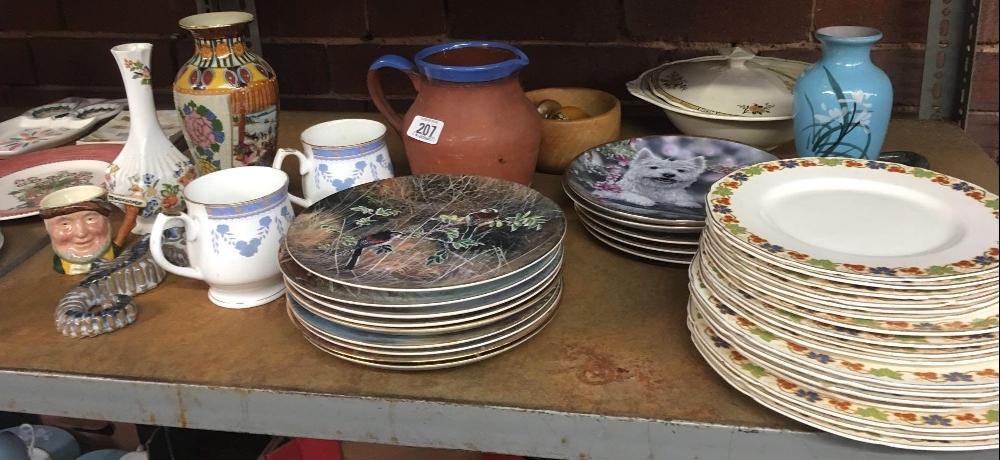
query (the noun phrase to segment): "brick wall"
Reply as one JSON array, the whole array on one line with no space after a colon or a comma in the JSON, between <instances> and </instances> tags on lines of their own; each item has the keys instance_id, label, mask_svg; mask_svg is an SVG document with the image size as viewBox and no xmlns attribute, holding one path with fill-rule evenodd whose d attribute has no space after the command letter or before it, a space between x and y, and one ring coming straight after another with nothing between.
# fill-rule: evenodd
<instances>
[{"instance_id":1,"label":"brick wall","mask_svg":"<svg viewBox=\"0 0 1000 460\"><path fill-rule=\"evenodd\" d=\"M873 60L888 73L895 87L895 111L913 114L918 106L929 0L715 0L710 3L686 0L508 0L493 2L470 0L256 0L263 53L279 75L283 108L307 110L373 110L363 78L370 63L384 53L410 55L425 46L455 39L484 39L510 41L523 49L532 61L521 77L527 89L551 86L587 86L609 91L623 99L626 114L659 116L660 111L629 96L623 84L659 62L714 53L716 48L737 42L765 55L813 61L819 58L820 48L810 31L829 25L869 25L883 30L884 38L874 49ZM195 0L1 0L0 5L0 105L33 105L68 95L121 96L123 91L108 49L118 43L141 40L154 43L154 83L159 103L170 105L172 76L191 53L191 39L175 25L179 18L195 12ZM985 0L972 108L969 128L995 156L997 147L997 0ZM414 94L402 74L383 79L392 101L402 111Z\"/></svg>"}]
</instances>

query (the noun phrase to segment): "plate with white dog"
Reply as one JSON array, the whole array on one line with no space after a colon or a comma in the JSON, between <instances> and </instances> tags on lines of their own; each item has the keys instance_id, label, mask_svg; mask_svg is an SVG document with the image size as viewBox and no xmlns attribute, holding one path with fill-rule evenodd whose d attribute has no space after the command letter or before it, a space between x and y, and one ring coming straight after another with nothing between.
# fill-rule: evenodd
<instances>
[{"instance_id":1,"label":"plate with white dog","mask_svg":"<svg viewBox=\"0 0 1000 460\"><path fill-rule=\"evenodd\" d=\"M705 197L713 183L731 172L746 166L778 159L769 153L743 144L719 139L685 136L649 136L612 142L591 149L578 156L569 166L563 180L581 198L598 207L637 221L664 224L691 221L703 222L705 218Z\"/></svg>"}]
</instances>

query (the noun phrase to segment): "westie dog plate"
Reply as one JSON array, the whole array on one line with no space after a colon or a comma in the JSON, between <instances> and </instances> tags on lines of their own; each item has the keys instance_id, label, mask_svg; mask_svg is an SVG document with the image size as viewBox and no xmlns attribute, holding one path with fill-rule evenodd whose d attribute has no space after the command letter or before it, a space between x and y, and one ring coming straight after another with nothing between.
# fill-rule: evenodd
<instances>
[{"instance_id":1,"label":"westie dog plate","mask_svg":"<svg viewBox=\"0 0 1000 460\"><path fill-rule=\"evenodd\" d=\"M724 140L686 136L651 136L613 142L596 147L578 156L569 166L564 179L573 192L595 206L643 222L665 224L680 220L704 221L706 215L704 207L705 197L712 183L733 171L745 166L776 159L773 155L749 146Z\"/></svg>"}]
</instances>

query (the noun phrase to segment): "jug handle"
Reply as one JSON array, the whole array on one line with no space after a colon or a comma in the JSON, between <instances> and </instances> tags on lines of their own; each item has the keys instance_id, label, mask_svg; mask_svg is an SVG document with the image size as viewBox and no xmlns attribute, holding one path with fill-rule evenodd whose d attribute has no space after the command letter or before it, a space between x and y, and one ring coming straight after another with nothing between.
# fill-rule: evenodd
<instances>
[{"instance_id":1,"label":"jug handle","mask_svg":"<svg viewBox=\"0 0 1000 460\"><path fill-rule=\"evenodd\" d=\"M410 79L415 89L419 92L420 88L420 76L415 70L414 64L409 60L401 56L395 55L386 55L377 59L370 67L367 76L367 84L369 92L377 108L382 115L386 117L390 124L399 132L405 132L402 118L394 111L384 95L381 84L379 70L385 67L395 68L404 72Z\"/></svg>"}]
</instances>

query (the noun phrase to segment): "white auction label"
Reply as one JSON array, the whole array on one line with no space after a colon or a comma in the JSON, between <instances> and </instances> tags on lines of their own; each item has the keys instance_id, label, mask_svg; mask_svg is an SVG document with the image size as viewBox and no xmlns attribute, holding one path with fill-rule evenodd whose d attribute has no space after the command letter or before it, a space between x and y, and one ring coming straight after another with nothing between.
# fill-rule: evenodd
<instances>
[{"instance_id":1,"label":"white auction label","mask_svg":"<svg viewBox=\"0 0 1000 460\"><path fill-rule=\"evenodd\" d=\"M413 120L406 133L409 137L431 144L437 143L444 124L442 121L429 118L417 115Z\"/></svg>"}]
</instances>

